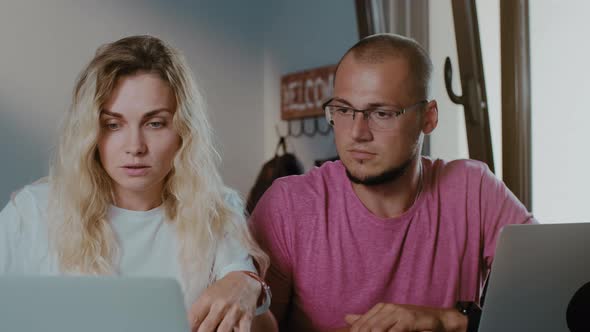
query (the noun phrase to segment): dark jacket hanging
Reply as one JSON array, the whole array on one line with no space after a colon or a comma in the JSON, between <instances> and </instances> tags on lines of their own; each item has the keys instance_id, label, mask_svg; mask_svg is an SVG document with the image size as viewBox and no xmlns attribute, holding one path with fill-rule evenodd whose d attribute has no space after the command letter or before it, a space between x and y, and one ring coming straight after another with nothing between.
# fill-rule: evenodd
<instances>
[{"instance_id":1,"label":"dark jacket hanging","mask_svg":"<svg viewBox=\"0 0 590 332\"><path fill-rule=\"evenodd\" d=\"M297 158L292 154L287 152L285 138L281 137L275 151L275 156L264 164L256 179L255 183L248 196L246 208L249 215L251 214L260 198L263 194L271 185L274 180L283 176L303 174L303 170ZM281 155L277 154L282 147L283 154Z\"/></svg>"}]
</instances>

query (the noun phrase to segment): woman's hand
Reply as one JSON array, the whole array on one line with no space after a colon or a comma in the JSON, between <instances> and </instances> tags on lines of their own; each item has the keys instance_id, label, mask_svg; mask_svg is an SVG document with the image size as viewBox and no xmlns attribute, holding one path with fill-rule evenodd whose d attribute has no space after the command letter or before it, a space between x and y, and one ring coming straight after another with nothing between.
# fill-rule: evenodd
<instances>
[{"instance_id":1,"label":"woman's hand","mask_svg":"<svg viewBox=\"0 0 590 332\"><path fill-rule=\"evenodd\" d=\"M256 307L257 300L261 292L261 286L259 282L242 272L236 271L228 274L208 287L192 306L188 314L189 321L192 332L230 332L234 331L245 332L250 332L250 330Z\"/></svg>"}]
</instances>

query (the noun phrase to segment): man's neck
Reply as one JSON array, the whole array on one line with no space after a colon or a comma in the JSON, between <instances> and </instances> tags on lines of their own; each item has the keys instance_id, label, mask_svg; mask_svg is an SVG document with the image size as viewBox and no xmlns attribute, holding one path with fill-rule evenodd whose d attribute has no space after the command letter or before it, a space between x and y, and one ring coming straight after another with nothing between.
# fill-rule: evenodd
<instances>
[{"instance_id":1,"label":"man's neck","mask_svg":"<svg viewBox=\"0 0 590 332\"><path fill-rule=\"evenodd\" d=\"M421 190L421 159L419 158L408 167L406 173L394 181L389 183L373 186L352 183L352 188L365 207L375 215L381 218L389 218L398 217L406 211L413 205Z\"/></svg>"}]
</instances>

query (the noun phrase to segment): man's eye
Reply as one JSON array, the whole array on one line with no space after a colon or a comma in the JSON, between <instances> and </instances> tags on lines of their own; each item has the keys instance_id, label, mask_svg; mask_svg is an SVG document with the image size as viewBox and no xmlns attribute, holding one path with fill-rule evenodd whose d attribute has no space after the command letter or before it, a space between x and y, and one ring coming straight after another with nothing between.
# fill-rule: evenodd
<instances>
[{"instance_id":1,"label":"man's eye","mask_svg":"<svg viewBox=\"0 0 590 332\"><path fill-rule=\"evenodd\" d=\"M394 113L389 111L374 111L373 114L377 119L389 119L393 117L394 115Z\"/></svg>"},{"instance_id":2,"label":"man's eye","mask_svg":"<svg viewBox=\"0 0 590 332\"><path fill-rule=\"evenodd\" d=\"M348 108L336 108L336 112L343 115L350 115L352 114L352 110Z\"/></svg>"}]
</instances>

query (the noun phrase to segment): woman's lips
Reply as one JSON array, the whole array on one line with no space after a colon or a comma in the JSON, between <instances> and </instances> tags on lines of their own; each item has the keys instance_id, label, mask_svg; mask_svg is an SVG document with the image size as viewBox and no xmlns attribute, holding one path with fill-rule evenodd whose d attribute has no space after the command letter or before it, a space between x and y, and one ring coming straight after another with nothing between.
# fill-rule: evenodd
<instances>
[{"instance_id":1,"label":"woman's lips","mask_svg":"<svg viewBox=\"0 0 590 332\"><path fill-rule=\"evenodd\" d=\"M146 175L149 171L149 166L140 165L136 166L132 166L123 166L122 168L127 175L133 177Z\"/></svg>"}]
</instances>

